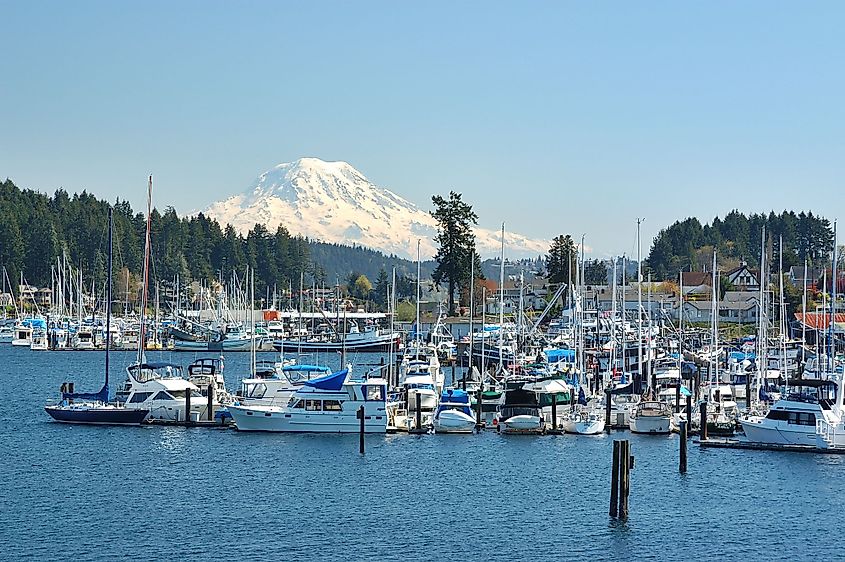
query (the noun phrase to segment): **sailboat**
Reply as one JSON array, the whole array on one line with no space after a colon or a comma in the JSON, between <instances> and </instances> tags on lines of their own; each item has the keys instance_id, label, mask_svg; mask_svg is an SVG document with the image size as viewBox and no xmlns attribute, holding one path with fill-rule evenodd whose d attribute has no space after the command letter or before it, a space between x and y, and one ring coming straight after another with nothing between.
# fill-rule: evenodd
<instances>
[{"instance_id":1,"label":"sailboat","mask_svg":"<svg viewBox=\"0 0 845 562\"><path fill-rule=\"evenodd\" d=\"M142 409L129 409L122 405L114 403L109 403L109 362L110 338L106 338L105 369L105 378L103 387L96 393L74 393L73 383L64 383L61 390L62 398L58 404L45 406L45 411L56 421L67 423L100 424L139 425L147 416L150 410ZM112 285L113 225L112 209L109 207L108 254L107 314L106 325L108 334L111 324Z\"/></svg>"}]
</instances>

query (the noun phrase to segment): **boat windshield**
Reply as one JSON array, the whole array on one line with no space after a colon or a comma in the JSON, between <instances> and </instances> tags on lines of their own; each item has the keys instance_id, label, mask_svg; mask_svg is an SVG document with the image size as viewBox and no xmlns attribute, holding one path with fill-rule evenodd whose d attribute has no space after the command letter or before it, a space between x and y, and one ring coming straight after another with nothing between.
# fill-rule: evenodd
<instances>
[{"instance_id":1,"label":"boat windshield","mask_svg":"<svg viewBox=\"0 0 845 562\"><path fill-rule=\"evenodd\" d=\"M538 416L539 414L537 407L523 406L511 406L507 407L503 407L501 410L501 416L504 420L514 416L524 415L527 416Z\"/></svg>"}]
</instances>

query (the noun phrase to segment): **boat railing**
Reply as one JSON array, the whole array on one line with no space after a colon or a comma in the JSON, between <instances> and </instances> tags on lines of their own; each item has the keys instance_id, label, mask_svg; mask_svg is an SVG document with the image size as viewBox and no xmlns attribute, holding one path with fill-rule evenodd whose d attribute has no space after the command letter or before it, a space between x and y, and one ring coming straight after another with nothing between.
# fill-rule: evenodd
<instances>
[{"instance_id":1,"label":"boat railing","mask_svg":"<svg viewBox=\"0 0 845 562\"><path fill-rule=\"evenodd\" d=\"M837 429L837 424L833 424L822 418L816 418L816 434L820 437L827 443L832 445L832 444L836 443Z\"/></svg>"}]
</instances>

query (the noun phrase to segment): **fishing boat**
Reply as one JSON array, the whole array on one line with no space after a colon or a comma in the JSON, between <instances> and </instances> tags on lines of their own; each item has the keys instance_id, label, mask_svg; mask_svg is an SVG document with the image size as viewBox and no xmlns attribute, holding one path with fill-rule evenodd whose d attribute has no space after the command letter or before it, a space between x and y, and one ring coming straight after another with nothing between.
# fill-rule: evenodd
<instances>
[{"instance_id":1,"label":"fishing boat","mask_svg":"<svg viewBox=\"0 0 845 562\"><path fill-rule=\"evenodd\" d=\"M282 406L268 405L233 405L228 408L239 431L296 432L343 433L356 433L360 431L359 407L364 407L364 432L369 433L386 433L388 416L386 411L387 381L381 378L372 378L360 380L352 380L348 368L320 378L307 381L292 396L288 404Z\"/></svg>"},{"instance_id":2,"label":"fishing boat","mask_svg":"<svg viewBox=\"0 0 845 562\"><path fill-rule=\"evenodd\" d=\"M433 424L436 433L472 433L475 428L476 421L470 406L469 396L465 391L458 389L449 389L441 395L440 402L434 415Z\"/></svg>"},{"instance_id":3,"label":"fishing boat","mask_svg":"<svg viewBox=\"0 0 845 562\"><path fill-rule=\"evenodd\" d=\"M506 390L504 394L504 401L499 410L499 415L497 419L497 430L505 434L542 434L545 430L545 422L535 392L520 388Z\"/></svg>"},{"instance_id":4,"label":"fishing boat","mask_svg":"<svg viewBox=\"0 0 845 562\"><path fill-rule=\"evenodd\" d=\"M61 401L57 404L45 406L45 410L55 421L67 423L98 424L138 425L148 416L149 410L141 408L128 408L121 404L109 402L109 366L110 346L107 340L105 358L105 378L103 387L97 393L75 393L73 383L63 383L61 390ZM107 315L106 324L110 326L111 319L112 285L113 224L112 209L109 208L108 254Z\"/></svg>"},{"instance_id":5,"label":"fishing boat","mask_svg":"<svg viewBox=\"0 0 845 562\"><path fill-rule=\"evenodd\" d=\"M670 408L665 403L653 400L645 400L638 403L630 416L629 425L630 430L634 433L655 434L670 434L672 425L672 413Z\"/></svg>"}]
</instances>

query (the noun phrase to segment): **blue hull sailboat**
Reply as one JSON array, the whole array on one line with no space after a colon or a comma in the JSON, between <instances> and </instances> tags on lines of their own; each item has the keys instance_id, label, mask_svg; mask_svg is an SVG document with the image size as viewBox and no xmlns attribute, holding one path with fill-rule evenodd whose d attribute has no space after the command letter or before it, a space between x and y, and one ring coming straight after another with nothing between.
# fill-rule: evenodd
<instances>
[{"instance_id":1,"label":"blue hull sailboat","mask_svg":"<svg viewBox=\"0 0 845 562\"><path fill-rule=\"evenodd\" d=\"M109 403L109 355L111 339L112 272L113 236L113 211L109 208L108 219L109 223L108 236L108 269L107 302L105 372L105 379L103 387L97 393L75 393L73 383L63 383L61 388L62 398L58 404L45 406L45 410L55 421L67 423L100 424L139 425L147 416L150 410L141 410L129 409L122 405L114 403Z\"/></svg>"}]
</instances>

